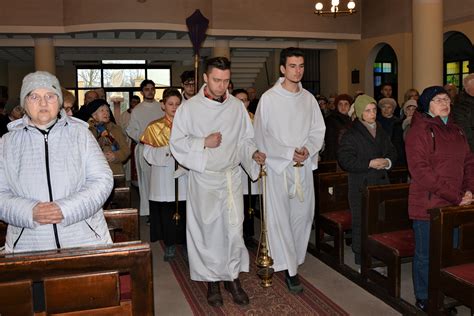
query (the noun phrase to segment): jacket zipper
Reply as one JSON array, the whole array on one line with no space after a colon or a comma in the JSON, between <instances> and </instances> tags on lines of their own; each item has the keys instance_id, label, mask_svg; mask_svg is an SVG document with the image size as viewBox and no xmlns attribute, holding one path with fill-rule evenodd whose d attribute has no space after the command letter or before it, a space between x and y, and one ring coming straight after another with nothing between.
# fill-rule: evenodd
<instances>
[{"instance_id":1,"label":"jacket zipper","mask_svg":"<svg viewBox=\"0 0 474 316\"><path fill-rule=\"evenodd\" d=\"M433 144L433 152L437 151L436 150L435 136L434 132L432 128L430 128L431 135Z\"/></svg>"},{"instance_id":2,"label":"jacket zipper","mask_svg":"<svg viewBox=\"0 0 474 316\"><path fill-rule=\"evenodd\" d=\"M87 225L95 235L97 237L95 238L99 238L100 240L100 235L96 232L86 220L84 220Z\"/></svg>"},{"instance_id":3,"label":"jacket zipper","mask_svg":"<svg viewBox=\"0 0 474 316\"><path fill-rule=\"evenodd\" d=\"M50 173L49 160L48 139L49 130L47 131L40 131L42 132L44 136L45 152L46 170L48 186L50 203L51 202L53 201L52 189ZM53 224L53 228L56 245L57 249L61 248L59 240L58 232L56 224Z\"/></svg>"},{"instance_id":4,"label":"jacket zipper","mask_svg":"<svg viewBox=\"0 0 474 316\"><path fill-rule=\"evenodd\" d=\"M21 237L23 233L25 228L23 227L20 233L15 241L13 245L13 249L15 248Z\"/></svg>"}]
</instances>

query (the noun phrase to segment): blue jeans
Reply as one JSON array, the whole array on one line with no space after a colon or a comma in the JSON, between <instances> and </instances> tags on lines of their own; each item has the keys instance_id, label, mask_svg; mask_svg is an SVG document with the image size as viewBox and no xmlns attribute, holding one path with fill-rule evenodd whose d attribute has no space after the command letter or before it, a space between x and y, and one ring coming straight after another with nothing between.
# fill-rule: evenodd
<instances>
[{"instance_id":1,"label":"blue jeans","mask_svg":"<svg viewBox=\"0 0 474 316\"><path fill-rule=\"evenodd\" d=\"M428 286L429 264L429 252L430 230L430 221L414 220L413 225L415 240L415 252L413 260L413 283L415 296L417 300L428 300Z\"/></svg>"}]
</instances>

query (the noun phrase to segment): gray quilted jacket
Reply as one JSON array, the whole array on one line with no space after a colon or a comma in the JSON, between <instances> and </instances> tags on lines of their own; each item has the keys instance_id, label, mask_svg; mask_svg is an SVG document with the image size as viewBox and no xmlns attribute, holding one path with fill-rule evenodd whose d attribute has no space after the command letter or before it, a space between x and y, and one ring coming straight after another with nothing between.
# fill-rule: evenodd
<instances>
[{"instance_id":1,"label":"gray quilted jacket","mask_svg":"<svg viewBox=\"0 0 474 316\"><path fill-rule=\"evenodd\" d=\"M5 252L15 252L45 250L112 243L103 212L102 207L113 187L113 175L97 142L89 131L86 123L67 116L62 110L60 117L47 134L30 125L27 116L10 123L8 127L10 131L0 139L0 219L9 224L6 239ZM64 218L61 223L41 225L33 221L32 210L36 203L54 201L61 208Z\"/></svg>"}]
</instances>

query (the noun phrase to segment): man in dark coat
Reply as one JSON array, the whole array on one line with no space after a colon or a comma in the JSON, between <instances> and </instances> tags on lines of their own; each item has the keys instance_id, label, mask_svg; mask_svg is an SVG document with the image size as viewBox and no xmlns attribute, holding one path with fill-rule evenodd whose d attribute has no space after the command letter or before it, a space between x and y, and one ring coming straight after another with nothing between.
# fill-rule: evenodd
<instances>
[{"instance_id":1,"label":"man in dark coat","mask_svg":"<svg viewBox=\"0 0 474 316\"><path fill-rule=\"evenodd\" d=\"M469 74L463 81L464 89L458 96L453 108L453 116L454 120L463 130L467 138L470 148L471 152L474 152L474 88L474 74Z\"/></svg>"},{"instance_id":2,"label":"man in dark coat","mask_svg":"<svg viewBox=\"0 0 474 316\"><path fill-rule=\"evenodd\" d=\"M343 133L348 129L352 122L350 117L348 114L350 107L353 102L352 97L346 94L341 94L336 97L335 101L336 107L336 111L331 111L330 115L326 117L325 121L326 127L325 142L324 151L321 152L321 160L326 161L337 160L337 150L339 146L339 141Z\"/></svg>"}]
</instances>

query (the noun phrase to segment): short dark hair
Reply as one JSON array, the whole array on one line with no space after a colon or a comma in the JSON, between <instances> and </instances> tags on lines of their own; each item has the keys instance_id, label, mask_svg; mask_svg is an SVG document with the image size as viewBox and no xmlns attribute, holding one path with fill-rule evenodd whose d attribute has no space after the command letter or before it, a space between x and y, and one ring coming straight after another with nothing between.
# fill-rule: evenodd
<instances>
[{"instance_id":1,"label":"short dark hair","mask_svg":"<svg viewBox=\"0 0 474 316\"><path fill-rule=\"evenodd\" d=\"M163 97L162 99L163 103L166 103L167 99L172 96L175 96L179 98L180 102L182 101L182 96L180 92L175 88L166 88L163 93Z\"/></svg>"},{"instance_id":2,"label":"short dark hair","mask_svg":"<svg viewBox=\"0 0 474 316\"><path fill-rule=\"evenodd\" d=\"M304 53L301 49L293 47L289 47L284 49L283 49L280 54L280 66L285 66L288 57L303 57L304 59Z\"/></svg>"},{"instance_id":3,"label":"short dark hair","mask_svg":"<svg viewBox=\"0 0 474 316\"><path fill-rule=\"evenodd\" d=\"M193 82L195 78L195 74L194 70L189 70L191 71L185 71L180 75L181 81L184 85L185 82L192 80Z\"/></svg>"},{"instance_id":4,"label":"short dark hair","mask_svg":"<svg viewBox=\"0 0 474 316\"><path fill-rule=\"evenodd\" d=\"M144 87L150 84L154 86L155 88L155 84L154 81L153 81L149 79L146 79L142 81L140 85L140 91L143 91Z\"/></svg>"},{"instance_id":5,"label":"short dark hair","mask_svg":"<svg viewBox=\"0 0 474 316\"><path fill-rule=\"evenodd\" d=\"M206 73L210 73L213 68L216 68L222 70L226 70L230 69L231 65L231 62L225 57L215 57L213 58L207 59L206 63L206 67L205 69Z\"/></svg>"},{"instance_id":6,"label":"short dark hair","mask_svg":"<svg viewBox=\"0 0 474 316\"><path fill-rule=\"evenodd\" d=\"M393 87L392 83L385 82L387 83L383 83L380 87L380 91L381 90L386 86L389 86L393 88Z\"/></svg>"},{"instance_id":7,"label":"short dark hair","mask_svg":"<svg viewBox=\"0 0 474 316\"><path fill-rule=\"evenodd\" d=\"M243 93L247 95L247 99L249 97L248 92L244 89L234 89L232 93L233 96L236 96L238 94Z\"/></svg>"},{"instance_id":8,"label":"short dark hair","mask_svg":"<svg viewBox=\"0 0 474 316\"><path fill-rule=\"evenodd\" d=\"M133 95L132 97L131 95L131 100L139 100L137 101L141 102L141 100L139 96L135 95Z\"/></svg>"}]
</instances>

